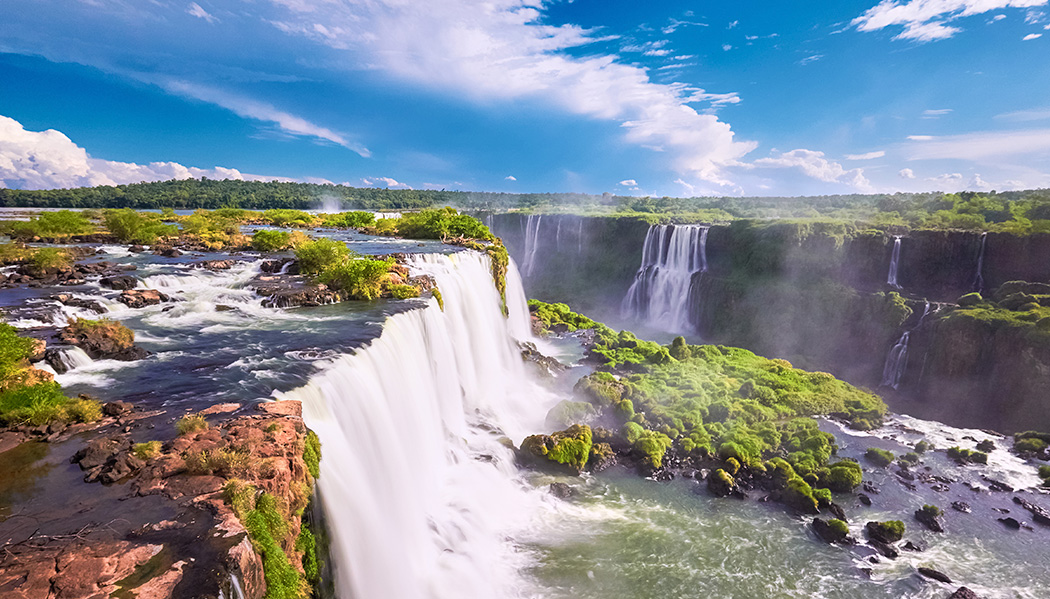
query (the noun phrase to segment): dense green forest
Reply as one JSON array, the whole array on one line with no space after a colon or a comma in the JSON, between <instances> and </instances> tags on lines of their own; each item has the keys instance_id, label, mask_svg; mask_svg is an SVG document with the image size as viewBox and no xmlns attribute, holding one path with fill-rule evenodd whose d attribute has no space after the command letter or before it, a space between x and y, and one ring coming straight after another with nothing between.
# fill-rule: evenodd
<instances>
[{"instance_id":1,"label":"dense green forest","mask_svg":"<svg viewBox=\"0 0 1050 599\"><path fill-rule=\"evenodd\" d=\"M898 226L932 228L991 229L1027 232L1050 230L1050 189L1022 191L947 194L941 192L799 197L704 197L684 198L573 194L520 194L431 190L397 190L377 188L356 188L329 184L193 179L149 183L54 190L22 190L0 189L0 206L13 207L216 209L226 207L249 209L317 209L325 202L339 201L342 210L416 210L428 207L452 206L477 211L513 209L540 212L566 212L595 215L633 215L663 220L717 222L745 218L837 219L877 226Z\"/></svg>"}]
</instances>

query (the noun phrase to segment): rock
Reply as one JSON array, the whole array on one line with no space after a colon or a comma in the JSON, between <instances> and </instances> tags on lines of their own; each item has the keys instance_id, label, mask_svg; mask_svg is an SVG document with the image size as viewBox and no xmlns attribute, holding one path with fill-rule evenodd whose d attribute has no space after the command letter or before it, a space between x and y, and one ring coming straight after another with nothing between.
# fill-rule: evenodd
<instances>
[{"instance_id":1,"label":"rock","mask_svg":"<svg viewBox=\"0 0 1050 599\"><path fill-rule=\"evenodd\" d=\"M223 304L217 304L214 309L218 312L225 312L236 311L236 308L232 306Z\"/></svg>"},{"instance_id":2,"label":"rock","mask_svg":"<svg viewBox=\"0 0 1050 599\"><path fill-rule=\"evenodd\" d=\"M80 450L71 458L71 463L76 463L88 473L84 477L85 482L94 482L98 480L105 482L114 482L129 475L145 464L130 454L131 442L125 437L110 437L96 440Z\"/></svg>"},{"instance_id":3,"label":"rock","mask_svg":"<svg viewBox=\"0 0 1050 599\"><path fill-rule=\"evenodd\" d=\"M827 543L846 543L848 539L848 528L842 525L841 519L834 525L820 518L814 518L812 522L812 527L818 536Z\"/></svg>"},{"instance_id":4,"label":"rock","mask_svg":"<svg viewBox=\"0 0 1050 599\"><path fill-rule=\"evenodd\" d=\"M99 282L101 286L111 289L124 291L134 289L138 284L138 280L136 277L128 275L115 276L102 278Z\"/></svg>"},{"instance_id":5,"label":"rock","mask_svg":"<svg viewBox=\"0 0 1050 599\"><path fill-rule=\"evenodd\" d=\"M291 275L295 275L299 274L299 269L298 262L292 258L283 258L285 259L271 260L264 261L260 266L260 271L267 273L276 274L281 273Z\"/></svg>"},{"instance_id":6,"label":"rock","mask_svg":"<svg viewBox=\"0 0 1050 599\"><path fill-rule=\"evenodd\" d=\"M169 246L154 246L154 255L165 257L180 257L183 253L179 250Z\"/></svg>"},{"instance_id":7,"label":"rock","mask_svg":"<svg viewBox=\"0 0 1050 599\"><path fill-rule=\"evenodd\" d=\"M961 587L953 593L948 599L980 599L976 593L966 587Z\"/></svg>"},{"instance_id":8,"label":"rock","mask_svg":"<svg viewBox=\"0 0 1050 599\"><path fill-rule=\"evenodd\" d=\"M921 552L925 549L910 540L902 544L902 549L915 552Z\"/></svg>"},{"instance_id":9,"label":"rock","mask_svg":"<svg viewBox=\"0 0 1050 599\"><path fill-rule=\"evenodd\" d=\"M240 409L241 404L237 403L224 403L220 404L216 404L198 412L199 415L204 416L219 414L230 413Z\"/></svg>"},{"instance_id":10,"label":"rock","mask_svg":"<svg viewBox=\"0 0 1050 599\"><path fill-rule=\"evenodd\" d=\"M119 322L107 321L88 323L78 320L59 331L58 337L60 341L79 347L93 359L111 359L125 361L131 361L145 358L149 355L148 351L133 344L134 334ZM62 360L55 354L47 355L52 349L45 353L45 358L54 366Z\"/></svg>"},{"instance_id":11,"label":"rock","mask_svg":"<svg viewBox=\"0 0 1050 599\"><path fill-rule=\"evenodd\" d=\"M1021 522L1012 517L1007 517L1003 518L999 518L998 521L1003 524L1008 528L1015 530L1019 530L1021 527Z\"/></svg>"},{"instance_id":12,"label":"rock","mask_svg":"<svg viewBox=\"0 0 1050 599\"><path fill-rule=\"evenodd\" d=\"M131 308L141 308L152 305L156 305L171 300L168 296L156 290L149 289L123 291L117 300Z\"/></svg>"},{"instance_id":13,"label":"rock","mask_svg":"<svg viewBox=\"0 0 1050 599\"><path fill-rule=\"evenodd\" d=\"M617 455L609 443L593 443L587 466L588 470L593 473L597 473L605 470L611 466L617 463Z\"/></svg>"},{"instance_id":14,"label":"rock","mask_svg":"<svg viewBox=\"0 0 1050 599\"><path fill-rule=\"evenodd\" d=\"M119 417L130 412L134 409L131 403L123 401L115 401L104 404L102 410L105 415L115 417Z\"/></svg>"},{"instance_id":15,"label":"rock","mask_svg":"<svg viewBox=\"0 0 1050 599\"><path fill-rule=\"evenodd\" d=\"M521 353L523 360L534 364L539 367L542 373L551 376L555 376L567 370L567 366L561 363L555 358L542 354L533 343L529 342L520 343ZM575 403L587 403L585 402L572 402Z\"/></svg>"},{"instance_id":16,"label":"rock","mask_svg":"<svg viewBox=\"0 0 1050 599\"><path fill-rule=\"evenodd\" d=\"M915 519L925 526L928 529L934 532L944 532L943 524L939 515L934 515L927 511L921 509L915 511Z\"/></svg>"},{"instance_id":17,"label":"rock","mask_svg":"<svg viewBox=\"0 0 1050 599\"><path fill-rule=\"evenodd\" d=\"M845 522L849 521L847 517L843 508L836 503L832 502L827 508L830 513L836 517L834 518L841 520Z\"/></svg>"},{"instance_id":18,"label":"rock","mask_svg":"<svg viewBox=\"0 0 1050 599\"><path fill-rule=\"evenodd\" d=\"M238 261L226 259L224 260L213 260L197 262L190 265L194 268L200 268L214 271L217 270L228 270Z\"/></svg>"},{"instance_id":19,"label":"rock","mask_svg":"<svg viewBox=\"0 0 1050 599\"><path fill-rule=\"evenodd\" d=\"M918 572L924 576L950 585L953 581L947 575L932 568L919 567Z\"/></svg>"},{"instance_id":20,"label":"rock","mask_svg":"<svg viewBox=\"0 0 1050 599\"><path fill-rule=\"evenodd\" d=\"M1043 525L1050 526L1050 511L1029 502L1021 497L1015 496L1013 501L1032 514L1035 521L1036 522Z\"/></svg>"},{"instance_id":21,"label":"rock","mask_svg":"<svg viewBox=\"0 0 1050 599\"><path fill-rule=\"evenodd\" d=\"M70 294L64 293L51 296L52 299L61 303L67 306L78 307L86 309L99 314L104 314L109 311L98 301L76 298Z\"/></svg>"},{"instance_id":22,"label":"rock","mask_svg":"<svg viewBox=\"0 0 1050 599\"><path fill-rule=\"evenodd\" d=\"M574 491L567 483L555 482L557 483L550 483L549 490L551 494L560 499L566 499L574 495Z\"/></svg>"},{"instance_id":23,"label":"rock","mask_svg":"<svg viewBox=\"0 0 1050 599\"><path fill-rule=\"evenodd\" d=\"M884 556L890 559L895 559L899 557L899 553L897 549L891 545L875 539L869 539L869 544Z\"/></svg>"},{"instance_id":24,"label":"rock","mask_svg":"<svg viewBox=\"0 0 1050 599\"><path fill-rule=\"evenodd\" d=\"M957 511L964 513L971 513L972 509L970 505L964 502L960 501L956 501L951 504L951 507Z\"/></svg>"},{"instance_id":25,"label":"rock","mask_svg":"<svg viewBox=\"0 0 1050 599\"><path fill-rule=\"evenodd\" d=\"M886 544L896 543L902 539L904 528L903 524L899 522L885 522L869 521L865 527L865 531L870 539Z\"/></svg>"},{"instance_id":26,"label":"rock","mask_svg":"<svg viewBox=\"0 0 1050 599\"><path fill-rule=\"evenodd\" d=\"M872 501L870 497L862 493L858 495L858 499L862 505L867 506L872 506Z\"/></svg>"},{"instance_id":27,"label":"rock","mask_svg":"<svg viewBox=\"0 0 1050 599\"><path fill-rule=\"evenodd\" d=\"M278 401L268 401L260 403L256 405L256 410L272 415L291 416L299 418L302 416L302 403L297 400L280 400Z\"/></svg>"},{"instance_id":28,"label":"rock","mask_svg":"<svg viewBox=\"0 0 1050 599\"><path fill-rule=\"evenodd\" d=\"M717 497L725 497L730 495L736 490L736 483L733 477L722 469L717 469L710 474L707 478L707 486L709 491Z\"/></svg>"}]
</instances>

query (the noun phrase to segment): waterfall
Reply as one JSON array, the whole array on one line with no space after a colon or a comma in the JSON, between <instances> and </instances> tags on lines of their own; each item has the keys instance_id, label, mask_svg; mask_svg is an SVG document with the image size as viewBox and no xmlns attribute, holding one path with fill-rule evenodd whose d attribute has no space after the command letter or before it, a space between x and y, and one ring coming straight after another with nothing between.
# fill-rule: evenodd
<instances>
[{"instance_id":1,"label":"waterfall","mask_svg":"<svg viewBox=\"0 0 1050 599\"><path fill-rule=\"evenodd\" d=\"M895 236L894 244L892 252L887 281L888 284L899 289L902 287L898 284L898 270L901 247L901 236Z\"/></svg>"},{"instance_id":2,"label":"waterfall","mask_svg":"<svg viewBox=\"0 0 1050 599\"><path fill-rule=\"evenodd\" d=\"M908 346L910 338L910 333L919 327L930 312L930 303L926 300L924 311L916 325L907 331L905 331L887 355L880 385L897 390L907 367Z\"/></svg>"},{"instance_id":3,"label":"waterfall","mask_svg":"<svg viewBox=\"0 0 1050 599\"><path fill-rule=\"evenodd\" d=\"M578 245L578 255L582 255L583 237L583 218L581 217L578 223L577 237Z\"/></svg>"},{"instance_id":4,"label":"waterfall","mask_svg":"<svg viewBox=\"0 0 1050 599\"><path fill-rule=\"evenodd\" d=\"M92 364L94 361L84 350L76 346L62 348L57 354L57 359L63 368L62 372L66 372Z\"/></svg>"},{"instance_id":5,"label":"waterfall","mask_svg":"<svg viewBox=\"0 0 1050 599\"><path fill-rule=\"evenodd\" d=\"M984 286L983 273L983 265L985 253L987 236L987 232L983 232L980 237L980 246L977 263L976 272L973 284L973 291L978 293L982 291Z\"/></svg>"},{"instance_id":6,"label":"waterfall","mask_svg":"<svg viewBox=\"0 0 1050 599\"><path fill-rule=\"evenodd\" d=\"M535 260L539 244L539 237L542 215L529 215L527 219L525 234L525 244L524 261L522 271L525 276L531 276L535 265Z\"/></svg>"},{"instance_id":7,"label":"waterfall","mask_svg":"<svg viewBox=\"0 0 1050 599\"><path fill-rule=\"evenodd\" d=\"M557 251L560 251L561 247L561 242L560 242L562 226L563 218L559 218L556 229L556 242L555 246Z\"/></svg>"},{"instance_id":8,"label":"waterfall","mask_svg":"<svg viewBox=\"0 0 1050 599\"><path fill-rule=\"evenodd\" d=\"M689 291L693 274L707 272L706 244L709 227L693 225L660 225L650 227L644 243L641 265L622 303L623 317L639 320L668 332L679 333L689 328Z\"/></svg>"},{"instance_id":9,"label":"waterfall","mask_svg":"<svg viewBox=\"0 0 1050 599\"><path fill-rule=\"evenodd\" d=\"M355 353L333 359L304 386L282 396L303 401L305 422L319 435L323 448L319 486L332 540L333 573L337 595L349 599L449 599L465 597L519 597L525 556L508 540L546 503L546 494L525 484L502 437L519 442L527 434L541 429L544 415L554 400L527 376L513 333L528 332L528 313L519 277L512 267L508 273L508 318L502 315L487 256L467 251L449 256L425 255L413 258L412 270L434 276L444 298L444 311L432 299L425 308L389 316L380 337Z\"/></svg>"}]
</instances>

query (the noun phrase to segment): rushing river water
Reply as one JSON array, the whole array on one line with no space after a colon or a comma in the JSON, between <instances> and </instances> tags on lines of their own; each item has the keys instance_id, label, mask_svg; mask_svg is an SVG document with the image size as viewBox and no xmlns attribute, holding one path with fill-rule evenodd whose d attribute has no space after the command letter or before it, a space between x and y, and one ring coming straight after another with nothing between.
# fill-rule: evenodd
<instances>
[{"instance_id":1,"label":"rushing river water","mask_svg":"<svg viewBox=\"0 0 1050 599\"><path fill-rule=\"evenodd\" d=\"M246 285L258 272L261 259L253 255L230 270L214 272L189 267L190 262L227 256L189 255L174 260L105 246L97 258L137 265L136 277L180 301L134 311L94 284L62 290L104 302L109 315L135 329L138 343L155 354L140 362L87 361L70 355L72 370L57 377L72 392L196 410L222 401L265 401L275 395L304 400L305 420L320 434L324 449L320 487L333 544L332 567L337 595L344 599L558 598L575 599L700 597L941 598L965 584L984 597L1034 599L1050 596L1050 528L1011 531L997 521L1006 509L1019 520L1030 520L1010 499L1019 493L989 492L989 479L1020 488L1037 485L1034 467L1005 452L1009 440L1000 439L989 466L958 467L940 453L927 453L922 467L946 480L941 491L926 483L904 484L888 470L864 469L880 490L868 508L851 495L840 497L858 539L867 520L902 519L909 525L906 537L928 548L872 564L870 551L824 545L808 530L808 519L791 515L779 504L713 498L692 478L660 483L615 469L596 476L556 477L518 470L505 438L518 444L526 434L543 431L546 411L564 396L569 380L554 388L538 382L519 359L517 341L531 341L522 285L513 267L508 276L508 318L502 316L486 257L430 244L384 240L343 233L336 235L361 253L427 252L412 259L412 271L434 275L445 299L443 311L434 300L385 301L282 310L267 308ZM884 430L861 435L825 422L847 457L860 457L868 446L879 446L900 453L919 439L971 448L989 435L898 416ZM54 290L6 290L0 297L19 327L61 322L65 317L95 315L46 299ZM922 532L909 514L926 502L946 508L947 534ZM946 572L956 583L949 586L920 577L915 568L925 565ZM567 482L577 492L570 500L558 500L546 490L550 482ZM952 501L967 501L974 510L967 515L948 508ZM1046 504L1045 497L1025 491L1024 497Z\"/></svg>"}]
</instances>

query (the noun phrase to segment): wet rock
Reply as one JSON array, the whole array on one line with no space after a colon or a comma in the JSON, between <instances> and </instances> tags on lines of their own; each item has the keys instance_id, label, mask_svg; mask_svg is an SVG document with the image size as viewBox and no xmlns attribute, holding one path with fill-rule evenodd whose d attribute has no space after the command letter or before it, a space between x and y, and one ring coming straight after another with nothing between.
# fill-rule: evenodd
<instances>
[{"instance_id":1,"label":"wet rock","mask_svg":"<svg viewBox=\"0 0 1050 599\"><path fill-rule=\"evenodd\" d=\"M858 494L858 499L862 505L867 506L872 506L872 501L870 497L864 494Z\"/></svg>"},{"instance_id":2,"label":"wet rock","mask_svg":"<svg viewBox=\"0 0 1050 599\"><path fill-rule=\"evenodd\" d=\"M904 550L916 552L920 552L924 551L924 548L910 540L908 540L901 546Z\"/></svg>"},{"instance_id":3,"label":"wet rock","mask_svg":"<svg viewBox=\"0 0 1050 599\"><path fill-rule=\"evenodd\" d=\"M844 509L836 503L832 502L827 508L830 513L836 518L845 522L849 522Z\"/></svg>"},{"instance_id":4,"label":"wet rock","mask_svg":"<svg viewBox=\"0 0 1050 599\"><path fill-rule=\"evenodd\" d=\"M870 481L864 481L862 485L863 490L868 493L873 494L879 494L878 488Z\"/></svg>"},{"instance_id":5,"label":"wet rock","mask_svg":"<svg viewBox=\"0 0 1050 599\"><path fill-rule=\"evenodd\" d=\"M232 306L223 304L219 304L214 307L217 312L225 312L236 311L236 308Z\"/></svg>"},{"instance_id":6,"label":"wet rock","mask_svg":"<svg viewBox=\"0 0 1050 599\"><path fill-rule=\"evenodd\" d=\"M416 287L422 292L430 291L436 287L436 280L430 275L418 275L407 278L407 283Z\"/></svg>"},{"instance_id":7,"label":"wet rock","mask_svg":"<svg viewBox=\"0 0 1050 599\"><path fill-rule=\"evenodd\" d=\"M710 474L707 478L707 486L709 491L714 495L718 497L725 497L733 494L736 489L736 483L732 476L720 468Z\"/></svg>"},{"instance_id":8,"label":"wet rock","mask_svg":"<svg viewBox=\"0 0 1050 599\"><path fill-rule=\"evenodd\" d=\"M221 270L227 270L237 263L237 261L229 259L223 260L212 260L197 262L190 265L194 268L205 269L214 271Z\"/></svg>"},{"instance_id":9,"label":"wet rock","mask_svg":"<svg viewBox=\"0 0 1050 599\"><path fill-rule=\"evenodd\" d=\"M875 539L869 539L868 543L882 555L890 559L895 559L899 557L899 551L891 545Z\"/></svg>"},{"instance_id":10,"label":"wet rock","mask_svg":"<svg viewBox=\"0 0 1050 599\"><path fill-rule=\"evenodd\" d=\"M1014 491L1013 487L1002 482L985 476L982 478L988 483L990 491L997 492L1012 492Z\"/></svg>"},{"instance_id":11,"label":"wet rock","mask_svg":"<svg viewBox=\"0 0 1050 599\"><path fill-rule=\"evenodd\" d=\"M81 321L77 321L59 331L58 339L64 343L78 346L93 359L111 359L125 361L131 361L145 358L149 355L148 351L133 344L133 333L121 324L116 322L106 321L87 324ZM45 359L54 366L62 360L50 349L45 354Z\"/></svg>"},{"instance_id":12,"label":"wet rock","mask_svg":"<svg viewBox=\"0 0 1050 599\"><path fill-rule=\"evenodd\" d=\"M206 416L218 414L230 413L238 410L242 405L238 403L224 403L220 404L216 404L198 412L199 415Z\"/></svg>"},{"instance_id":13,"label":"wet rock","mask_svg":"<svg viewBox=\"0 0 1050 599\"><path fill-rule=\"evenodd\" d=\"M1023 498L1016 496L1012 500L1024 509L1028 511L1033 515L1033 519L1038 523L1043 525L1050 526L1050 511L1047 510L1030 502Z\"/></svg>"},{"instance_id":14,"label":"wet rock","mask_svg":"<svg viewBox=\"0 0 1050 599\"><path fill-rule=\"evenodd\" d=\"M178 257L184 253L175 248L168 246L154 246L154 255L165 257Z\"/></svg>"},{"instance_id":15,"label":"wet rock","mask_svg":"<svg viewBox=\"0 0 1050 599\"><path fill-rule=\"evenodd\" d=\"M1019 521L1012 517L1006 517L1004 518L998 518L998 521L1008 528L1015 530L1019 530L1022 525Z\"/></svg>"},{"instance_id":16,"label":"wet rock","mask_svg":"<svg viewBox=\"0 0 1050 599\"><path fill-rule=\"evenodd\" d=\"M265 273L277 274L280 273L291 275L295 275L299 274L299 269L298 262L292 258L283 258L285 259L268 260L261 263L260 270Z\"/></svg>"},{"instance_id":17,"label":"wet rock","mask_svg":"<svg viewBox=\"0 0 1050 599\"><path fill-rule=\"evenodd\" d=\"M147 306L156 305L171 299L165 294L153 289L146 289L140 290L136 289L123 291L118 298L119 301L131 308L142 308Z\"/></svg>"},{"instance_id":18,"label":"wet rock","mask_svg":"<svg viewBox=\"0 0 1050 599\"><path fill-rule=\"evenodd\" d=\"M920 509L915 511L915 519L922 524L928 529L934 532L945 532L940 514L935 514L926 510Z\"/></svg>"},{"instance_id":19,"label":"wet rock","mask_svg":"<svg viewBox=\"0 0 1050 599\"><path fill-rule=\"evenodd\" d=\"M609 443L602 442L593 444L587 466L588 470L593 473L597 473L605 470L618 462L618 456Z\"/></svg>"},{"instance_id":20,"label":"wet rock","mask_svg":"<svg viewBox=\"0 0 1050 599\"><path fill-rule=\"evenodd\" d=\"M128 275L118 275L120 276L105 277L99 280L100 285L107 288L122 291L134 289L138 284L138 280L136 277Z\"/></svg>"},{"instance_id":21,"label":"wet rock","mask_svg":"<svg viewBox=\"0 0 1050 599\"><path fill-rule=\"evenodd\" d=\"M67 306L83 308L99 314L103 314L109 311L100 302L92 300L78 298L66 293L51 295L51 299L59 302Z\"/></svg>"},{"instance_id":22,"label":"wet rock","mask_svg":"<svg viewBox=\"0 0 1050 599\"><path fill-rule=\"evenodd\" d=\"M849 544L848 529L842 526L838 526L830 523L820 518L814 518L812 522L812 527L815 533L825 542L831 544L835 543L840 544Z\"/></svg>"},{"instance_id":23,"label":"wet rock","mask_svg":"<svg viewBox=\"0 0 1050 599\"><path fill-rule=\"evenodd\" d=\"M549 376L556 376L568 369L567 367L554 358L543 354L538 350L534 343L528 342L520 343L521 353L523 360L538 366L541 372Z\"/></svg>"},{"instance_id":24,"label":"wet rock","mask_svg":"<svg viewBox=\"0 0 1050 599\"><path fill-rule=\"evenodd\" d=\"M560 499L566 499L574 495L574 490L566 483L557 482L555 483L551 483L549 487L549 492L554 496Z\"/></svg>"},{"instance_id":25,"label":"wet rock","mask_svg":"<svg viewBox=\"0 0 1050 599\"><path fill-rule=\"evenodd\" d=\"M85 482L101 481L107 483L112 483L132 475L144 466L144 462L130 453L131 443L126 437L111 437L96 440L77 452L71 459L71 463L75 463L88 473L84 477Z\"/></svg>"},{"instance_id":26,"label":"wet rock","mask_svg":"<svg viewBox=\"0 0 1050 599\"><path fill-rule=\"evenodd\" d=\"M103 405L102 410L105 415L113 417L119 417L133 411L133 405L128 402L122 401L113 401Z\"/></svg>"},{"instance_id":27,"label":"wet rock","mask_svg":"<svg viewBox=\"0 0 1050 599\"><path fill-rule=\"evenodd\" d=\"M919 567L918 572L922 575L928 578L948 584L952 584L952 580L945 574L935 569L924 567Z\"/></svg>"},{"instance_id":28,"label":"wet rock","mask_svg":"<svg viewBox=\"0 0 1050 599\"><path fill-rule=\"evenodd\" d=\"M980 599L978 595L974 592L966 587L961 587L953 593L948 599Z\"/></svg>"}]
</instances>

